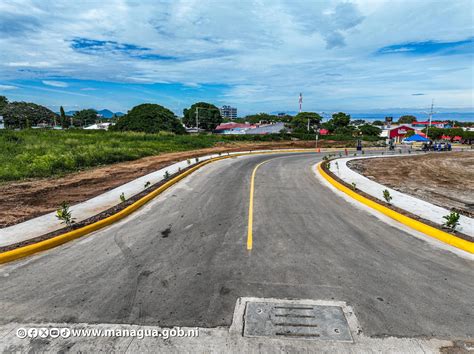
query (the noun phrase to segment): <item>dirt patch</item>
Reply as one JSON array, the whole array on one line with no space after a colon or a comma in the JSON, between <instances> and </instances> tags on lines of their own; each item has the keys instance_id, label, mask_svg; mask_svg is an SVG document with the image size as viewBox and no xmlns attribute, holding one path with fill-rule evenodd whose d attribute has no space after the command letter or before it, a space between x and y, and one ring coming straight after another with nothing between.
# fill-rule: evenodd
<instances>
[{"instance_id":1,"label":"dirt patch","mask_svg":"<svg viewBox=\"0 0 474 354\"><path fill-rule=\"evenodd\" d=\"M156 156L147 157L132 161L103 166L74 173L59 178L35 179L18 182L11 182L0 185L0 229L54 211L63 200L71 204L75 204L85 201L137 178L182 160L220 152L230 152L246 150L274 149L285 148L314 148L314 141L282 141L280 142L263 142L255 143L241 142L221 144L211 148L182 152L164 154ZM319 147L344 147L348 142L326 141L319 141Z\"/></svg>"},{"instance_id":2,"label":"dirt patch","mask_svg":"<svg viewBox=\"0 0 474 354\"><path fill-rule=\"evenodd\" d=\"M342 180L328 169L324 162L321 166L322 168L330 177L348 188L352 189L359 194L364 197L375 202L404 215L428 225L436 228L441 229L446 232L450 233L458 237L471 242L474 242L474 237L464 234L458 231L447 228L420 217L407 211L387 203L376 198L371 195L366 193ZM362 161L360 160L353 160L356 161Z\"/></svg>"},{"instance_id":3,"label":"dirt patch","mask_svg":"<svg viewBox=\"0 0 474 354\"><path fill-rule=\"evenodd\" d=\"M466 152L436 153L407 157L376 158L356 160L351 161L348 165L368 178L402 192L416 197L447 209L453 209L466 216L474 217L474 151L464 151Z\"/></svg>"}]
</instances>

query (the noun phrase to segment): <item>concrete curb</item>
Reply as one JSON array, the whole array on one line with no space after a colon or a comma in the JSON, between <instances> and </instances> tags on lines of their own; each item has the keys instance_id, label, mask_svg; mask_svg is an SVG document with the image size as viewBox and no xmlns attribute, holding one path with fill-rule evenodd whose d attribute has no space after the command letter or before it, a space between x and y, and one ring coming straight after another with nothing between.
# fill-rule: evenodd
<instances>
[{"instance_id":1,"label":"concrete curb","mask_svg":"<svg viewBox=\"0 0 474 354\"><path fill-rule=\"evenodd\" d=\"M411 218L382 205L359 194L338 182L326 173L321 166L323 162L317 164L317 170L321 176L337 189L363 204L409 227L426 235L434 238L442 242L472 254L474 254L474 243L455 236Z\"/></svg>"},{"instance_id":2,"label":"concrete curb","mask_svg":"<svg viewBox=\"0 0 474 354\"><path fill-rule=\"evenodd\" d=\"M225 156L212 158L202 162L173 178L145 196L118 212L101 220L72 231L32 244L1 253L0 254L0 264L6 263L29 256L36 253L53 248L65 243L103 228L116 222L124 218L134 212L170 187L200 168L210 163L234 157L251 155L287 153L307 153L316 152L312 150L303 150L255 152L238 153Z\"/></svg>"}]
</instances>

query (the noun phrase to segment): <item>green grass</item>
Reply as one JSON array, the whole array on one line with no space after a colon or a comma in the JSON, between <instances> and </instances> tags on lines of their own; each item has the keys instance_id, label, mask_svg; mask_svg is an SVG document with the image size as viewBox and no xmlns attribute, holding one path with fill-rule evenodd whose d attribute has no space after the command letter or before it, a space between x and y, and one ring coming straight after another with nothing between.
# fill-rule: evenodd
<instances>
[{"instance_id":1,"label":"green grass","mask_svg":"<svg viewBox=\"0 0 474 354\"><path fill-rule=\"evenodd\" d=\"M165 153L192 150L211 147L220 142L243 141L264 141L289 139L278 134L257 136L241 135L232 136L212 135L174 135L166 133L154 134L149 134L130 132L119 132L91 131L76 129L62 131L44 130L30 130L17 131L0 130L0 182L19 180L27 178L58 176L71 172L91 167L125 161L133 160L143 157Z\"/></svg>"}]
</instances>

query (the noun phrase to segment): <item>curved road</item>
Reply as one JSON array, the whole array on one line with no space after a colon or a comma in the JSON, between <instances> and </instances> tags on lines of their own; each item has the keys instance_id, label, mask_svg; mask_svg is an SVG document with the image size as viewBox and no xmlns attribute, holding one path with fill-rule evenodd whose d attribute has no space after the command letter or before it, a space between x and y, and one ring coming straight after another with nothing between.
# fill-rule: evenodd
<instances>
[{"instance_id":1,"label":"curved road","mask_svg":"<svg viewBox=\"0 0 474 354\"><path fill-rule=\"evenodd\" d=\"M250 155L226 160L206 166L168 190L132 216L102 231L30 258L0 267L0 322L59 322L122 323L210 327L230 325L236 299L242 296L339 300L352 306L365 334L371 336L417 336L459 339L474 337L474 279L473 262L437 248L385 223L348 203L320 183L310 169L319 158L315 154ZM250 177L255 165L266 160L271 160L259 167L255 181L253 231L253 250L246 250Z\"/></svg>"}]
</instances>

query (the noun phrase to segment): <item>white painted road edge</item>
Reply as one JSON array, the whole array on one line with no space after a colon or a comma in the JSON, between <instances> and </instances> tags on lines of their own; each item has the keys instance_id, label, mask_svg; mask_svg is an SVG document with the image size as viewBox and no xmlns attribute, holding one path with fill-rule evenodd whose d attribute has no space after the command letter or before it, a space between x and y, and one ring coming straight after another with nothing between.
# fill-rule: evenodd
<instances>
[{"instance_id":1,"label":"white painted road edge","mask_svg":"<svg viewBox=\"0 0 474 354\"><path fill-rule=\"evenodd\" d=\"M228 352L232 353L253 352L287 352L291 353L306 352L368 353L438 353L441 347L449 347L453 345L452 341L433 338L397 338L393 337L373 338L365 336L358 322L353 309L344 302L338 301L316 300L295 300L245 297L237 299L231 327L203 328L198 328L199 337L177 337L166 339L147 337L140 339L136 337L80 337L36 339L27 338L23 339L16 337L17 328L55 328L113 330L125 331L156 330L160 331L164 328L153 326L143 326L123 324L91 324L81 323L77 324L55 323L11 323L0 327L0 351L22 352L37 351L57 352L66 350L70 348L75 352L106 351L130 353L143 352L171 352L216 353ZM333 306L341 306L348 322L354 342L347 342L285 338L280 339L263 337L246 337L242 336L244 323L243 319L247 302L278 302ZM189 327L180 327L185 330L197 328Z\"/></svg>"},{"instance_id":2,"label":"white painted road edge","mask_svg":"<svg viewBox=\"0 0 474 354\"><path fill-rule=\"evenodd\" d=\"M70 209L77 223L100 213L120 203L120 196L123 192L127 199L143 191L146 183L155 184L163 180L166 170L171 175L179 171L203 161L221 156L241 154L277 152L284 152L300 151L305 149L278 149L274 150L263 150L243 151L208 155L200 157L198 162L195 158L190 159L190 164L185 160L172 164L161 169L138 178L104 193L81 203L73 205ZM0 247L6 246L37 237L60 229L64 227L56 217L56 213L52 212L0 230ZM308 149L309 153L315 149Z\"/></svg>"},{"instance_id":3,"label":"white painted road edge","mask_svg":"<svg viewBox=\"0 0 474 354\"><path fill-rule=\"evenodd\" d=\"M383 190L387 189L392 197L391 204L399 208L407 211L424 219L442 226L445 221L442 217L449 214L451 210L440 207L426 201L420 199L400 192L371 180L348 167L347 163L352 160L366 158L389 158L394 156L374 155L376 156L341 158L331 162L330 169L335 175L348 184L356 183L356 188L384 202L383 195ZM459 222L460 224L457 228L458 231L470 236L474 236L474 219L461 215ZM405 159L410 157L405 155Z\"/></svg>"},{"instance_id":4,"label":"white painted road edge","mask_svg":"<svg viewBox=\"0 0 474 354\"><path fill-rule=\"evenodd\" d=\"M363 204L337 189L317 172L317 164L312 166L312 170L319 182L334 192L338 196L355 207L364 211L376 217L383 222L393 227L400 229L408 234L426 242L433 247L448 251L458 256L471 261L474 261L474 254L472 254L445 243L426 235L403 224Z\"/></svg>"}]
</instances>

